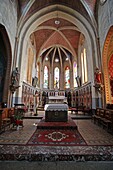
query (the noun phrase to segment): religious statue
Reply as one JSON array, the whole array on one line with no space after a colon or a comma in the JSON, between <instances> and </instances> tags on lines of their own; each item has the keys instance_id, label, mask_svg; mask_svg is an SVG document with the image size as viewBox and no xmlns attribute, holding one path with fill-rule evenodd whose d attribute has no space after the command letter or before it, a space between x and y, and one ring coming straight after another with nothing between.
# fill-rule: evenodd
<instances>
[{"instance_id":1,"label":"religious statue","mask_svg":"<svg viewBox=\"0 0 113 170\"><path fill-rule=\"evenodd\" d=\"M11 81L12 85L18 87L19 85L19 80L20 76L17 66L16 69L12 72Z\"/></svg>"},{"instance_id":2,"label":"religious statue","mask_svg":"<svg viewBox=\"0 0 113 170\"><path fill-rule=\"evenodd\" d=\"M56 88L58 88L58 80L56 78L55 87Z\"/></svg>"},{"instance_id":3,"label":"religious statue","mask_svg":"<svg viewBox=\"0 0 113 170\"><path fill-rule=\"evenodd\" d=\"M19 84L19 80L20 76L17 66L14 71L12 71L11 79L10 90L12 93L12 98L11 105L13 108L13 95L16 90L20 87Z\"/></svg>"},{"instance_id":4,"label":"religious statue","mask_svg":"<svg viewBox=\"0 0 113 170\"><path fill-rule=\"evenodd\" d=\"M99 68L96 67L94 75L95 83L96 84L101 84L101 70L100 72Z\"/></svg>"},{"instance_id":5,"label":"religious statue","mask_svg":"<svg viewBox=\"0 0 113 170\"><path fill-rule=\"evenodd\" d=\"M104 85L102 83L102 79L101 75L102 77L101 72L99 69L99 68L96 67L94 75L95 85L94 86L99 93L103 93L102 92L104 89Z\"/></svg>"}]
</instances>

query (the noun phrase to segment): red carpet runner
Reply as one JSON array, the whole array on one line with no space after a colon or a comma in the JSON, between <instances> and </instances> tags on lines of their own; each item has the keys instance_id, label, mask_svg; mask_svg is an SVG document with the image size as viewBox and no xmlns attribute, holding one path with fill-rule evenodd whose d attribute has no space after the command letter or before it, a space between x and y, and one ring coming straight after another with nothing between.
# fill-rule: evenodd
<instances>
[{"instance_id":1,"label":"red carpet runner","mask_svg":"<svg viewBox=\"0 0 113 170\"><path fill-rule=\"evenodd\" d=\"M53 146L51 145L58 146L82 146L87 145L85 141L77 129L77 126L75 122L69 117L67 122L45 122L45 121L44 117L37 125L37 129L30 139L27 144L30 145L40 145Z\"/></svg>"},{"instance_id":2,"label":"red carpet runner","mask_svg":"<svg viewBox=\"0 0 113 170\"><path fill-rule=\"evenodd\" d=\"M78 131L79 130L52 130L48 129L50 130L36 130L32 137L30 139L27 144L30 145L44 145L48 146L52 145L57 146L80 146L85 145L85 146L87 145L85 141Z\"/></svg>"}]
</instances>

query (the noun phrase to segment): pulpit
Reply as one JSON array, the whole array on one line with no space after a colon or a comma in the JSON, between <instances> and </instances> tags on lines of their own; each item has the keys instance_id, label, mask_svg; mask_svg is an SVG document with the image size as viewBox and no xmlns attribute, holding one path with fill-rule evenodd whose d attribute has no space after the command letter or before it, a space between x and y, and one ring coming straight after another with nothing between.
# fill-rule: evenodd
<instances>
[{"instance_id":1,"label":"pulpit","mask_svg":"<svg viewBox=\"0 0 113 170\"><path fill-rule=\"evenodd\" d=\"M68 120L68 105L67 104L57 103L52 103L50 104L46 104L44 110L45 108L45 121L48 122L67 122Z\"/></svg>"}]
</instances>

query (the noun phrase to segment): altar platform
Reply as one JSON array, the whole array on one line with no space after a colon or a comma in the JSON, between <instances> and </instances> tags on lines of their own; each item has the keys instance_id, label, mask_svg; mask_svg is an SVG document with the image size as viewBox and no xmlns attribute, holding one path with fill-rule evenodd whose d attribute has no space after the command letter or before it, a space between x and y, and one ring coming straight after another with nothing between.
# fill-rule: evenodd
<instances>
[{"instance_id":1,"label":"altar platform","mask_svg":"<svg viewBox=\"0 0 113 170\"><path fill-rule=\"evenodd\" d=\"M73 121L71 117L68 117L68 121L66 122L47 122L45 121L45 117L43 117L43 118L37 125L37 129L55 129L53 130L57 129L62 130L60 129L65 130L77 130L77 126L75 122L76 121Z\"/></svg>"}]
</instances>

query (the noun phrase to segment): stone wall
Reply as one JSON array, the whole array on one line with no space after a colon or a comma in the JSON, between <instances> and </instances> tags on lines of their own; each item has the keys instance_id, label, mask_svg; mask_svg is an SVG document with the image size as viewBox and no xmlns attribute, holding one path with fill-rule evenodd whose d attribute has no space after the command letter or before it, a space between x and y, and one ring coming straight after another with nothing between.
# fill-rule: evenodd
<instances>
[{"instance_id":1,"label":"stone wall","mask_svg":"<svg viewBox=\"0 0 113 170\"><path fill-rule=\"evenodd\" d=\"M17 24L17 3L16 1L6 0L0 0L0 24L4 25L6 29L6 31L8 35L11 45L12 49L12 56L13 58L14 48L15 38L16 34Z\"/></svg>"},{"instance_id":2,"label":"stone wall","mask_svg":"<svg viewBox=\"0 0 113 170\"><path fill-rule=\"evenodd\" d=\"M113 7L112 9L113 5L113 1L111 0L107 0L106 3L105 2L102 6L99 2L98 11L98 27L100 42L101 54L103 49L103 48L106 36L109 30L109 29L113 24Z\"/></svg>"}]
</instances>

